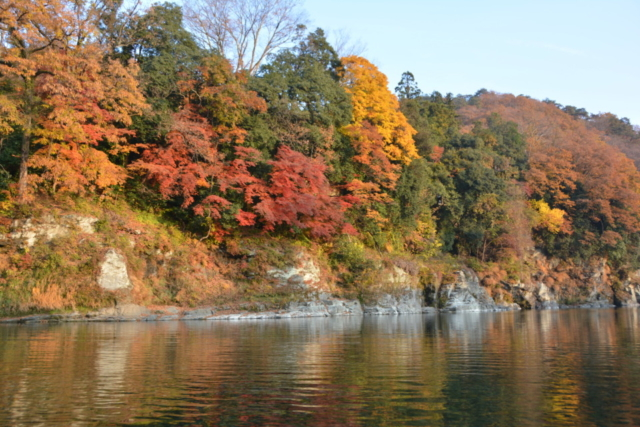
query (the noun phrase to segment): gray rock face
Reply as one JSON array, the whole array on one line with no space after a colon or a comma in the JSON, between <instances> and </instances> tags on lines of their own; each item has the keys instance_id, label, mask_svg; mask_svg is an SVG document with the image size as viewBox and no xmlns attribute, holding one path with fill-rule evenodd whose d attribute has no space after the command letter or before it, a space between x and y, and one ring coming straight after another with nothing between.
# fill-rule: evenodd
<instances>
[{"instance_id":1,"label":"gray rock face","mask_svg":"<svg viewBox=\"0 0 640 427\"><path fill-rule=\"evenodd\" d=\"M515 300L519 302L523 307L541 310L556 310L562 308L576 307L589 308L605 308L614 306L612 303L608 292L602 292L603 284L597 284L590 289L590 294L579 303L571 305L561 304L562 298L560 297L543 282L528 285L518 284L511 286L511 292Z\"/></svg>"},{"instance_id":2,"label":"gray rock face","mask_svg":"<svg viewBox=\"0 0 640 427\"><path fill-rule=\"evenodd\" d=\"M424 299L423 292L416 289L407 289L398 295L385 294L377 300L375 304L369 305L365 305L364 310L364 314L386 315L390 315L416 313L423 313Z\"/></svg>"},{"instance_id":3,"label":"gray rock face","mask_svg":"<svg viewBox=\"0 0 640 427\"><path fill-rule=\"evenodd\" d=\"M213 315L213 310L209 308L205 308L203 309L199 309L189 310L184 313L183 320L202 320Z\"/></svg>"},{"instance_id":4,"label":"gray rock face","mask_svg":"<svg viewBox=\"0 0 640 427\"><path fill-rule=\"evenodd\" d=\"M615 297L609 281L610 270L607 264L607 260L603 258L599 260L587 269L588 273L588 278L587 282L589 287L589 296L583 306L589 308L599 308L614 307L613 303Z\"/></svg>"},{"instance_id":5,"label":"gray rock face","mask_svg":"<svg viewBox=\"0 0 640 427\"><path fill-rule=\"evenodd\" d=\"M12 225L12 232L7 235L8 239L20 242L27 247L31 247L35 245L37 241L41 240L49 242L56 238L66 236L73 230L83 233L91 234L95 233L94 226L98 219L93 217L71 214L56 218L52 215L46 215L39 219L35 220L30 218L25 220L15 220Z\"/></svg>"},{"instance_id":6,"label":"gray rock face","mask_svg":"<svg viewBox=\"0 0 640 427\"><path fill-rule=\"evenodd\" d=\"M132 284L128 276L125 258L113 249L109 249L106 253L100 271L98 278L98 283L101 288L105 290L112 291L131 288Z\"/></svg>"},{"instance_id":7,"label":"gray rock face","mask_svg":"<svg viewBox=\"0 0 640 427\"><path fill-rule=\"evenodd\" d=\"M315 261L312 256L304 252L296 254L295 265L286 268L269 270L268 274L279 281L279 286L291 286L299 289L308 290L313 290L318 289L322 285L320 268Z\"/></svg>"},{"instance_id":8,"label":"gray rock face","mask_svg":"<svg viewBox=\"0 0 640 427\"><path fill-rule=\"evenodd\" d=\"M603 282L599 283L592 287L589 295L586 302L580 305L581 307L586 308L605 308L616 307L613 303L614 299L613 293L610 287Z\"/></svg>"},{"instance_id":9,"label":"gray rock face","mask_svg":"<svg viewBox=\"0 0 640 427\"><path fill-rule=\"evenodd\" d=\"M536 298L535 307L537 309L558 309L559 305L555 294L543 283L539 283L537 289L533 292Z\"/></svg>"},{"instance_id":10,"label":"gray rock face","mask_svg":"<svg viewBox=\"0 0 640 427\"><path fill-rule=\"evenodd\" d=\"M640 306L640 270L637 270L630 273L629 276L615 292L615 305L621 307L636 307Z\"/></svg>"},{"instance_id":11,"label":"gray rock face","mask_svg":"<svg viewBox=\"0 0 640 427\"><path fill-rule=\"evenodd\" d=\"M551 310L560 308L557 297L553 291L547 286L541 282L539 283L526 285L521 283L510 285L511 293L515 301L524 308L530 309Z\"/></svg>"},{"instance_id":12,"label":"gray rock face","mask_svg":"<svg viewBox=\"0 0 640 427\"><path fill-rule=\"evenodd\" d=\"M357 315L363 314L363 310L361 305L359 301L355 300L347 300L330 299L322 301L327 311L330 316Z\"/></svg>"},{"instance_id":13,"label":"gray rock face","mask_svg":"<svg viewBox=\"0 0 640 427\"><path fill-rule=\"evenodd\" d=\"M288 317L321 317L349 315L363 315L362 305L356 300L346 300L327 298L323 299L303 302L295 302L288 305L286 310Z\"/></svg>"},{"instance_id":14,"label":"gray rock face","mask_svg":"<svg viewBox=\"0 0 640 427\"><path fill-rule=\"evenodd\" d=\"M598 300L579 305L580 308L613 308L616 306L613 304L611 304L611 302L607 300Z\"/></svg>"},{"instance_id":15,"label":"gray rock face","mask_svg":"<svg viewBox=\"0 0 640 427\"><path fill-rule=\"evenodd\" d=\"M617 293L616 305L622 307L640 307L640 286L636 285L628 285L623 287L624 293Z\"/></svg>"},{"instance_id":16,"label":"gray rock face","mask_svg":"<svg viewBox=\"0 0 640 427\"><path fill-rule=\"evenodd\" d=\"M485 288L480 285L477 275L471 269L464 269L456 272L457 280L452 284L443 284L437 291L437 296L436 300L442 304L441 311L446 312L502 311L505 310L519 310L518 304L506 305L498 305L491 297Z\"/></svg>"},{"instance_id":17,"label":"gray rock face","mask_svg":"<svg viewBox=\"0 0 640 427\"><path fill-rule=\"evenodd\" d=\"M207 320L244 320L301 318L342 316L363 315L361 304L356 300L344 300L331 298L318 300L290 303L284 310L253 313L249 312L224 314L217 314L207 317Z\"/></svg>"},{"instance_id":18,"label":"gray rock face","mask_svg":"<svg viewBox=\"0 0 640 427\"><path fill-rule=\"evenodd\" d=\"M297 317L297 316L312 317L328 317L329 313L325 305L320 301L308 301L304 302L296 302L290 303L287 307L286 311Z\"/></svg>"}]
</instances>

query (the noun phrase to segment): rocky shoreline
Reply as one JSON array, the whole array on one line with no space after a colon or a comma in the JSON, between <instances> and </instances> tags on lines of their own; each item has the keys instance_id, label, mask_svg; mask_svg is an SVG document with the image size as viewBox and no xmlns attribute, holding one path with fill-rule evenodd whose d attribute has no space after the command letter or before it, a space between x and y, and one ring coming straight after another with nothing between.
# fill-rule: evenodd
<instances>
[{"instance_id":1,"label":"rocky shoreline","mask_svg":"<svg viewBox=\"0 0 640 427\"><path fill-rule=\"evenodd\" d=\"M0 323L22 324L72 322L121 322L190 321L195 320L220 321L265 320L323 317L352 316L371 316L473 312L494 312L523 310L519 304L495 301L480 283L476 274L471 270L466 269L457 272L458 278L455 283L425 290L409 289L397 294L384 294L371 304L364 304L357 300L336 298L326 293L319 293L309 300L289 303L284 309L262 311L232 310L225 307L183 308L174 306L148 307L127 303L87 313L43 314L1 319ZM611 308L635 305L631 304L613 304L606 300L597 298L593 301L577 305L562 304L555 300L553 293L543 283L536 291L524 285L513 286L515 292L520 292L522 298L531 302L530 308L541 310L552 310L578 308ZM427 305L427 301L438 301L440 307Z\"/></svg>"},{"instance_id":2,"label":"rocky shoreline","mask_svg":"<svg viewBox=\"0 0 640 427\"><path fill-rule=\"evenodd\" d=\"M0 235L0 247L19 249L14 256L29 258L30 251L44 248L46 256L55 259L61 257L55 248L56 243L67 238L70 253L80 260L85 254L75 247L93 237L94 257L83 261L90 267L82 279L95 294L109 296L104 300L109 306L91 312L35 315L0 319L0 323L206 320L280 319L313 317L414 314L419 313L508 311L526 309L640 307L640 270L629 272L623 276L613 273L604 258L596 258L581 264L563 262L534 252L527 259L531 269L524 282L506 276L506 271L488 270L479 273L466 266L446 275L426 263L382 261L371 262L376 273L361 299L347 299L327 265L326 255L301 246L294 246L284 265L277 267L267 262L262 274L273 292L286 293L289 303L280 305L242 304L241 298L236 306L213 307L196 300L182 306L152 305L149 289L144 281L157 284L161 274L165 282L177 288L194 285L193 293L197 295L197 289L234 288L233 279L222 274L214 256L202 262L195 274L184 271L184 258L177 258L171 246L151 251L139 239L143 234L137 229L127 231L119 241L123 245L116 247L94 228L98 218L68 214L55 217L47 214L37 222L30 220L14 221L11 234ZM54 292L58 286L47 289L32 289L32 299L44 301L40 309L62 311L52 303L63 305L64 298ZM226 268L233 264L252 265L262 252L274 249L257 246L248 250L235 249L236 258L226 260Z\"/></svg>"},{"instance_id":3,"label":"rocky shoreline","mask_svg":"<svg viewBox=\"0 0 640 427\"><path fill-rule=\"evenodd\" d=\"M502 308L475 310L445 310L432 307L423 307L419 310L407 311L381 310L363 310L358 300L334 300L330 304L343 307L334 311L325 305L314 302L298 303L295 308L288 308L283 310L259 312L231 312L227 310L218 311L214 308L203 308L182 310L177 307L169 307L153 310L132 304L88 313L48 314L42 314L0 319L0 324L25 324L48 323L83 322L151 322L174 321L222 321L267 320L351 316L390 316L420 314L433 315L439 313L490 312L519 311L519 308ZM545 308L550 310L588 308L615 308L616 305L593 305L574 306L560 305L555 307Z\"/></svg>"}]
</instances>

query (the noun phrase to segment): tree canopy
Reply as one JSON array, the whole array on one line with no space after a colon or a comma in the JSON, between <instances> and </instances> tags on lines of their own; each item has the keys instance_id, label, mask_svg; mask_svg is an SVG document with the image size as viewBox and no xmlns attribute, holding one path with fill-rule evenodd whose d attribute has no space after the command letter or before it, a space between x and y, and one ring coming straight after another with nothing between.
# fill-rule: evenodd
<instances>
[{"instance_id":1,"label":"tree canopy","mask_svg":"<svg viewBox=\"0 0 640 427\"><path fill-rule=\"evenodd\" d=\"M470 96L422 92L411 72L403 72L393 94L386 76L366 58L353 55L340 58L321 28L307 33L299 3L294 0L201 0L181 7L172 3L154 4L145 9L124 9L121 1L15 0L0 4L0 210L26 205L33 197L123 198L139 208L159 212L202 238L220 242L239 234L265 233L326 242L328 248L342 234L352 234L365 246L381 251L399 251L429 257L448 253L487 262L523 258L535 248L553 257L586 259L597 254L620 264L640 263L640 132L628 120L609 113L590 114L584 108L481 90Z\"/></svg>"}]
</instances>

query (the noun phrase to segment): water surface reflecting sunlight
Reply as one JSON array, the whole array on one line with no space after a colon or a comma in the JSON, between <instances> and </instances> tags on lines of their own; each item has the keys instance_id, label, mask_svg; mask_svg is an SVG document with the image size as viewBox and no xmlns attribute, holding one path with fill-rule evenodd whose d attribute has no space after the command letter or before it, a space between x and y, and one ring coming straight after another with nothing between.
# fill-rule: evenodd
<instances>
[{"instance_id":1,"label":"water surface reflecting sunlight","mask_svg":"<svg viewBox=\"0 0 640 427\"><path fill-rule=\"evenodd\" d=\"M603 309L506 313L482 313L246 321L208 321L140 323L80 323L53 325L0 325L0 425L87 426L128 425L269 426L506 426L573 425L577 426L640 425L640 334L638 309Z\"/></svg>"}]
</instances>

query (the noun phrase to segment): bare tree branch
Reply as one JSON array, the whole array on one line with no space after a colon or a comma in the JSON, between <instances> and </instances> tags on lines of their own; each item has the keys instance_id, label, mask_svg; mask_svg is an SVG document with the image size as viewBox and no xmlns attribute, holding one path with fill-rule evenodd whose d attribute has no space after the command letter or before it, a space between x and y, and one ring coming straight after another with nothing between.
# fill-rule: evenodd
<instances>
[{"instance_id":1,"label":"bare tree branch","mask_svg":"<svg viewBox=\"0 0 640 427\"><path fill-rule=\"evenodd\" d=\"M339 57L354 56L363 56L367 48L366 44L359 39L354 41L348 31L344 29L333 31L331 33L332 44Z\"/></svg>"},{"instance_id":2,"label":"bare tree branch","mask_svg":"<svg viewBox=\"0 0 640 427\"><path fill-rule=\"evenodd\" d=\"M189 27L200 44L207 49L216 50L230 60L236 71L245 70L252 74L256 72L268 55L301 36L306 20L299 8L298 0L196 0L185 5L185 17Z\"/></svg>"}]
</instances>

